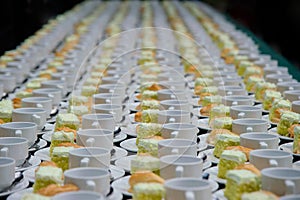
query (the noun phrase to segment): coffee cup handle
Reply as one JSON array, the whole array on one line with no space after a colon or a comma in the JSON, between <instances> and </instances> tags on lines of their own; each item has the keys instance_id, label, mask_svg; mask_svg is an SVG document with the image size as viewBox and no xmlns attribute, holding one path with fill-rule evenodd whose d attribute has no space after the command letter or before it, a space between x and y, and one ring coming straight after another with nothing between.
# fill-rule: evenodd
<instances>
[{"instance_id":1,"label":"coffee cup handle","mask_svg":"<svg viewBox=\"0 0 300 200\"><path fill-rule=\"evenodd\" d=\"M113 115L117 113L113 111L109 111L109 113Z\"/></svg>"},{"instance_id":2,"label":"coffee cup handle","mask_svg":"<svg viewBox=\"0 0 300 200\"><path fill-rule=\"evenodd\" d=\"M41 117L35 114L33 115L32 116L32 121L38 125L41 125Z\"/></svg>"},{"instance_id":3,"label":"coffee cup handle","mask_svg":"<svg viewBox=\"0 0 300 200\"><path fill-rule=\"evenodd\" d=\"M228 90L227 95L232 95L232 93L233 92L229 91Z\"/></svg>"},{"instance_id":4,"label":"coffee cup handle","mask_svg":"<svg viewBox=\"0 0 300 200\"><path fill-rule=\"evenodd\" d=\"M238 105L238 102L237 101L233 101L232 103L233 107L234 105Z\"/></svg>"},{"instance_id":5,"label":"coffee cup handle","mask_svg":"<svg viewBox=\"0 0 300 200\"><path fill-rule=\"evenodd\" d=\"M0 149L0 157L8 157L8 151L9 151L7 147L4 147Z\"/></svg>"},{"instance_id":6,"label":"coffee cup handle","mask_svg":"<svg viewBox=\"0 0 300 200\"><path fill-rule=\"evenodd\" d=\"M300 96L298 96L299 101L300 100Z\"/></svg>"},{"instance_id":7,"label":"coffee cup handle","mask_svg":"<svg viewBox=\"0 0 300 200\"><path fill-rule=\"evenodd\" d=\"M110 94L111 93L114 93L114 90L113 89L109 89Z\"/></svg>"},{"instance_id":8,"label":"coffee cup handle","mask_svg":"<svg viewBox=\"0 0 300 200\"><path fill-rule=\"evenodd\" d=\"M110 99L106 99L105 102L107 103L111 103L111 100Z\"/></svg>"},{"instance_id":9,"label":"coffee cup handle","mask_svg":"<svg viewBox=\"0 0 300 200\"><path fill-rule=\"evenodd\" d=\"M238 118L244 118L245 114L244 112L240 112L239 114L238 112Z\"/></svg>"},{"instance_id":10,"label":"coffee cup handle","mask_svg":"<svg viewBox=\"0 0 300 200\"><path fill-rule=\"evenodd\" d=\"M178 178L183 177L184 169L182 166L177 166L175 170L176 176Z\"/></svg>"},{"instance_id":11,"label":"coffee cup handle","mask_svg":"<svg viewBox=\"0 0 300 200\"><path fill-rule=\"evenodd\" d=\"M251 127L247 127L246 130L246 132L253 132L253 128Z\"/></svg>"},{"instance_id":12,"label":"coffee cup handle","mask_svg":"<svg viewBox=\"0 0 300 200\"><path fill-rule=\"evenodd\" d=\"M81 159L80 163L80 167L88 167L89 165L90 159L88 158L85 158Z\"/></svg>"},{"instance_id":13,"label":"coffee cup handle","mask_svg":"<svg viewBox=\"0 0 300 200\"><path fill-rule=\"evenodd\" d=\"M293 181L289 180L285 180L286 191L286 195L289 194L295 194L295 183Z\"/></svg>"},{"instance_id":14,"label":"coffee cup handle","mask_svg":"<svg viewBox=\"0 0 300 200\"><path fill-rule=\"evenodd\" d=\"M172 110L176 109L172 106L168 108L168 110Z\"/></svg>"},{"instance_id":15,"label":"coffee cup handle","mask_svg":"<svg viewBox=\"0 0 300 200\"><path fill-rule=\"evenodd\" d=\"M88 138L86 141L87 146L89 147L93 147L95 142L95 139L93 138Z\"/></svg>"},{"instance_id":16,"label":"coffee cup handle","mask_svg":"<svg viewBox=\"0 0 300 200\"><path fill-rule=\"evenodd\" d=\"M174 123L176 121L175 118L169 118L169 122L172 123Z\"/></svg>"},{"instance_id":17,"label":"coffee cup handle","mask_svg":"<svg viewBox=\"0 0 300 200\"><path fill-rule=\"evenodd\" d=\"M267 149L268 148L268 144L264 142L260 142L259 145L260 145L260 149Z\"/></svg>"},{"instance_id":18,"label":"coffee cup handle","mask_svg":"<svg viewBox=\"0 0 300 200\"><path fill-rule=\"evenodd\" d=\"M43 108L43 105L38 103L37 105L36 103L36 107L39 108Z\"/></svg>"},{"instance_id":19,"label":"coffee cup handle","mask_svg":"<svg viewBox=\"0 0 300 200\"><path fill-rule=\"evenodd\" d=\"M171 132L171 138L176 138L178 135L178 131L175 131Z\"/></svg>"},{"instance_id":20,"label":"coffee cup handle","mask_svg":"<svg viewBox=\"0 0 300 200\"><path fill-rule=\"evenodd\" d=\"M15 136L18 137L22 137L22 130L16 130L15 132Z\"/></svg>"},{"instance_id":21,"label":"coffee cup handle","mask_svg":"<svg viewBox=\"0 0 300 200\"><path fill-rule=\"evenodd\" d=\"M86 180L87 190L91 191L95 191L96 185L94 181L90 180L88 180L87 182Z\"/></svg>"},{"instance_id":22,"label":"coffee cup handle","mask_svg":"<svg viewBox=\"0 0 300 200\"><path fill-rule=\"evenodd\" d=\"M95 128L97 128L99 124L97 121L94 121L91 126Z\"/></svg>"},{"instance_id":23,"label":"coffee cup handle","mask_svg":"<svg viewBox=\"0 0 300 200\"><path fill-rule=\"evenodd\" d=\"M195 194L191 191L186 191L185 194L185 199L188 200L195 200Z\"/></svg>"},{"instance_id":24,"label":"coffee cup handle","mask_svg":"<svg viewBox=\"0 0 300 200\"><path fill-rule=\"evenodd\" d=\"M179 150L177 149L172 149L171 152L173 154L178 154L179 152Z\"/></svg>"},{"instance_id":25,"label":"coffee cup handle","mask_svg":"<svg viewBox=\"0 0 300 200\"><path fill-rule=\"evenodd\" d=\"M291 86L287 89L292 90L293 90L295 89Z\"/></svg>"},{"instance_id":26,"label":"coffee cup handle","mask_svg":"<svg viewBox=\"0 0 300 200\"><path fill-rule=\"evenodd\" d=\"M269 163L271 167L278 167L278 162L275 160L271 159L270 161L269 159Z\"/></svg>"},{"instance_id":27,"label":"coffee cup handle","mask_svg":"<svg viewBox=\"0 0 300 200\"><path fill-rule=\"evenodd\" d=\"M57 85L57 88L62 89L63 89L63 86L59 85Z\"/></svg>"},{"instance_id":28,"label":"coffee cup handle","mask_svg":"<svg viewBox=\"0 0 300 200\"><path fill-rule=\"evenodd\" d=\"M170 97L171 99L175 99L177 97L175 95L171 94Z\"/></svg>"},{"instance_id":29,"label":"coffee cup handle","mask_svg":"<svg viewBox=\"0 0 300 200\"><path fill-rule=\"evenodd\" d=\"M50 98L54 98L55 97L51 94L46 95Z\"/></svg>"}]
</instances>

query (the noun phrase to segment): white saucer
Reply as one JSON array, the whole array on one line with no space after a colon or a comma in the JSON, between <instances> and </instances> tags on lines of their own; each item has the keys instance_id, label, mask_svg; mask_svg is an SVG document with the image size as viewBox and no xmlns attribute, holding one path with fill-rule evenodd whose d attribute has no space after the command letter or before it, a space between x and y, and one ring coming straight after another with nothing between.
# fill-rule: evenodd
<instances>
[{"instance_id":1,"label":"white saucer","mask_svg":"<svg viewBox=\"0 0 300 200\"><path fill-rule=\"evenodd\" d=\"M113 150L114 148L115 152L111 157L111 161L114 161L123 157L127 156L128 152L126 150L119 147L115 147L114 145Z\"/></svg>"},{"instance_id":2,"label":"white saucer","mask_svg":"<svg viewBox=\"0 0 300 200\"><path fill-rule=\"evenodd\" d=\"M38 145L38 148L32 148L28 150L29 152L39 150L47 146L47 141L43 140L44 139L39 139L39 142L35 145Z\"/></svg>"},{"instance_id":3,"label":"white saucer","mask_svg":"<svg viewBox=\"0 0 300 200\"><path fill-rule=\"evenodd\" d=\"M140 105L140 102L133 102L128 104L130 105L128 106L130 111L134 112L138 112L139 111L135 108L139 105Z\"/></svg>"},{"instance_id":4,"label":"white saucer","mask_svg":"<svg viewBox=\"0 0 300 200\"><path fill-rule=\"evenodd\" d=\"M43 130L39 130L37 133L37 135L41 135L46 133L49 132L53 131L55 126L56 125L52 124L46 123Z\"/></svg>"},{"instance_id":5,"label":"white saucer","mask_svg":"<svg viewBox=\"0 0 300 200\"><path fill-rule=\"evenodd\" d=\"M291 143L286 143L279 146L280 149L286 152L292 153L293 155L299 158L300 156L300 154L297 154L293 153L293 142L289 142Z\"/></svg>"},{"instance_id":6,"label":"white saucer","mask_svg":"<svg viewBox=\"0 0 300 200\"><path fill-rule=\"evenodd\" d=\"M135 155L131 155L129 156L123 157L115 161L115 165L120 168L124 169L126 172L130 172L131 168L131 160L132 160L137 156Z\"/></svg>"},{"instance_id":7,"label":"white saucer","mask_svg":"<svg viewBox=\"0 0 300 200\"><path fill-rule=\"evenodd\" d=\"M120 146L125 149L129 151L134 152L136 153L138 150L137 146L136 145L136 138L131 138L133 139L128 139L120 143Z\"/></svg>"},{"instance_id":8,"label":"white saucer","mask_svg":"<svg viewBox=\"0 0 300 200\"><path fill-rule=\"evenodd\" d=\"M115 143L120 142L126 139L127 138L127 134L122 131L121 132L114 136L113 142Z\"/></svg>"},{"instance_id":9,"label":"white saucer","mask_svg":"<svg viewBox=\"0 0 300 200\"><path fill-rule=\"evenodd\" d=\"M6 196L19 191L24 190L27 186L28 188L29 182L29 181L24 178L22 180L13 187L12 186L11 190L6 192L0 193L0 197Z\"/></svg>"},{"instance_id":10,"label":"white saucer","mask_svg":"<svg viewBox=\"0 0 300 200\"><path fill-rule=\"evenodd\" d=\"M190 99L190 103L193 107L197 107L202 106L198 104L199 98L200 97L195 97L197 98L192 98Z\"/></svg>"},{"instance_id":11,"label":"white saucer","mask_svg":"<svg viewBox=\"0 0 300 200\"><path fill-rule=\"evenodd\" d=\"M212 162L212 163L217 164L219 163L219 159L214 156L213 153L214 149L209 149L201 152L207 155L207 159Z\"/></svg>"},{"instance_id":12,"label":"white saucer","mask_svg":"<svg viewBox=\"0 0 300 200\"><path fill-rule=\"evenodd\" d=\"M118 191L125 195L130 196L132 196L132 193L128 192L129 187L130 189L129 180L131 176L126 176L124 177L123 177L117 180L112 182L111 186L112 186L114 190Z\"/></svg>"},{"instance_id":13,"label":"white saucer","mask_svg":"<svg viewBox=\"0 0 300 200\"><path fill-rule=\"evenodd\" d=\"M214 146L214 145L207 143L207 137L208 137L210 133L205 133L207 134L202 134L197 137L199 138L201 143L206 143L209 148L215 147Z\"/></svg>"},{"instance_id":14,"label":"white saucer","mask_svg":"<svg viewBox=\"0 0 300 200\"><path fill-rule=\"evenodd\" d=\"M46 147L48 148L41 149L35 152L34 155L35 156L40 159L45 161L49 161L51 160L49 152L50 148L51 147Z\"/></svg>"},{"instance_id":15,"label":"white saucer","mask_svg":"<svg viewBox=\"0 0 300 200\"><path fill-rule=\"evenodd\" d=\"M136 128L137 124L128 124L128 126L124 128L122 128L122 132L126 133L128 135L133 137L137 137Z\"/></svg>"},{"instance_id":16,"label":"white saucer","mask_svg":"<svg viewBox=\"0 0 300 200\"><path fill-rule=\"evenodd\" d=\"M51 138L53 133L52 131L50 132L46 132L46 133L42 135L42 138L48 142L51 142Z\"/></svg>"},{"instance_id":17,"label":"white saucer","mask_svg":"<svg viewBox=\"0 0 300 200\"><path fill-rule=\"evenodd\" d=\"M37 166L41 163L41 161L38 157L34 156L31 156L29 160L28 161L30 165L31 166L25 167L16 167L15 170L16 172L20 171L24 171L29 169L32 168L36 167Z\"/></svg>"},{"instance_id":18,"label":"white saucer","mask_svg":"<svg viewBox=\"0 0 300 200\"><path fill-rule=\"evenodd\" d=\"M224 189L220 190L219 190L213 194L213 197L218 200L227 200L227 199L224 195Z\"/></svg>"},{"instance_id":19,"label":"white saucer","mask_svg":"<svg viewBox=\"0 0 300 200\"><path fill-rule=\"evenodd\" d=\"M110 169L112 178L115 180L120 178L124 176L125 175L125 171L121 168L114 166L115 165L110 165ZM35 182L35 171L37 167L38 166L34 167L23 172L24 177L30 182L33 183Z\"/></svg>"},{"instance_id":20,"label":"white saucer","mask_svg":"<svg viewBox=\"0 0 300 200\"><path fill-rule=\"evenodd\" d=\"M226 184L226 179L219 178L217 175L218 175L218 166L213 167L209 168L204 171L205 172L209 174L209 179L211 179L217 182L222 184Z\"/></svg>"},{"instance_id":21,"label":"white saucer","mask_svg":"<svg viewBox=\"0 0 300 200\"><path fill-rule=\"evenodd\" d=\"M139 123L140 122L136 122L135 119L135 114L133 113L134 114L129 114L128 117L130 122L133 124Z\"/></svg>"},{"instance_id":22,"label":"white saucer","mask_svg":"<svg viewBox=\"0 0 300 200\"><path fill-rule=\"evenodd\" d=\"M198 117L199 118L208 118L208 116L201 115L200 110L202 107L196 107L198 108L193 108L192 113L193 115Z\"/></svg>"},{"instance_id":23,"label":"white saucer","mask_svg":"<svg viewBox=\"0 0 300 200\"><path fill-rule=\"evenodd\" d=\"M262 112L265 113L269 113L269 110L267 110L263 109L263 105L262 104L259 104L255 105L255 107L262 108Z\"/></svg>"},{"instance_id":24,"label":"white saucer","mask_svg":"<svg viewBox=\"0 0 300 200\"><path fill-rule=\"evenodd\" d=\"M275 127L273 128L268 131L270 134L274 134L279 136L279 138L285 140L289 141L293 141L294 139L289 137L283 136L277 133L277 127Z\"/></svg>"},{"instance_id":25,"label":"white saucer","mask_svg":"<svg viewBox=\"0 0 300 200\"><path fill-rule=\"evenodd\" d=\"M271 121L270 122L269 115L264 115L263 114L262 119L268 121L268 123L274 126L277 126L277 123L275 123Z\"/></svg>"},{"instance_id":26,"label":"white saucer","mask_svg":"<svg viewBox=\"0 0 300 200\"><path fill-rule=\"evenodd\" d=\"M108 200L122 200L123 198L123 196L121 192L117 191L114 190L112 194L105 198Z\"/></svg>"},{"instance_id":27,"label":"white saucer","mask_svg":"<svg viewBox=\"0 0 300 200\"><path fill-rule=\"evenodd\" d=\"M205 142L201 142L201 140L198 144L197 151L201 151L205 150L208 146L209 145Z\"/></svg>"},{"instance_id":28,"label":"white saucer","mask_svg":"<svg viewBox=\"0 0 300 200\"><path fill-rule=\"evenodd\" d=\"M197 126L201 129L211 131L209 130L213 130L209 127L208 121L210 120L207 118L203 118L205 119L199 119L197 122Z\"/></svg>"}]
</instances>

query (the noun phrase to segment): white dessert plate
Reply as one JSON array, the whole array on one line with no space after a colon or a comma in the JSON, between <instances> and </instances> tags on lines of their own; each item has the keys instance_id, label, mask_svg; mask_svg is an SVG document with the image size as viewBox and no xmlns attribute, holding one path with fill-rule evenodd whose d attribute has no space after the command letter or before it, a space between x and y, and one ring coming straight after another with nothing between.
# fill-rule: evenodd
<instances>
[{"instance_id":1,"label":"white dessert plate","mask_svg":"<svg viewBox=\"0 0 300 200\"><path fill-rule=\"evenodd\" d=\"M210 179L222 184L226 184L226 179L219 178L217 175L218 175L218 166L213 167L209 168L204 171L205 172L209 174L209 179Z\"/></svg>"},{"instance_id":2,"label":"white dessert plate","mask_svg":"<svg viewBox=\"0 0 300 200\"><path fill-rule=\"evenodd\" d=\"M219 159L214 156L213 153L214 149L209 149L201 152L207 155L207 159L212 162L212 163L217 164L219 163Z\"/></svg>"},{"instance_id":3,"label":"white dessert plate","mask_svg":"<svg viewBox=\"0 0 300 200\"><path fill-rule=\"evenodd\" d=\"M200 97L195 97L197 98L191 98L190 100L190 104L194 107L198 107L202 106L198 104L199 98Z\"/></svg>"},{"instance_id":4,"label":"white dessert plate","mask_svg":"<svg viewBox=\"0 0 300 200\"><path fill-rule=\"evenodd\" d=\"M8 191L7 191L0 193L0 197L3 197L9 195L13 193L15 193L19 191L24 190L27 186L28 188L29 182L27 179L23 178L23 179Z\"/></svg>"},{"instance_id":5,"label":"white dessert plate","mask_svg":"<svg viewBox=\"0 0 300 200\"><path fill-rule=\"evenodd\" d=\"M29 169L32 168L36 167L37 166L41 163L41 161L38 157L34 156L30 156L30 158L29 158L27 166L23 166L17 167L15 169L16 172L20 171L24 171Z\"/></svg>"},{"instance_id":6,"label":"white dessert plate","mask_svg":"<svg viewBox=\"0 0 300 200\"><path fill-rule=\"evenodd\" d=\"M277 127L275 127L273 128L268 131L270 134L274 134L279 136L279 138L285 140L289 141L293 141L294 139L289 137L283 136L277 133Z\"/></svg>"},{"instance_id":7,"label":"white dessert plate","mask_svg":"<svg viewBox=\"0 0 300 200\"><path fill-rule=\"evenodd\" d=\"M134 103L129 103L129 110L133 112L137 112L139 111L135 108L141 103L139 102L132 102Z\"/></svg>"},{"instance_id":8,"label":"white dessert plate","mask_svg":"<svg viewBox=\"0 0 300 200\"><path fill-rule=\"evenodd\" d=\"M46 147L48 148L41 149L35 152L34 155L35 156L40 159L45 161L49 161L51 160L49 152L50 148L51 147Z\"/></svg>"},{"instance_id":9,"label":"white dessert plate","mask_svg":"<svg viewBox=\"0 0 300 200\"><path fill-rule=\"evenodd\" d=\"M288 142L290 143L286 143L279 146L280 149L286 152L292 153L293 155L299 158L300 156L300 154L297 154L293 153L293 142Z\"/></svg>"},{"instance_id":10,"label":"white dessert plate","mask_svg":"<svg viewBox=\"0 0 300 200\"><path fill-rule=\"evenodd\" d=\"M264 115L263 114L262 119L268 121L268 123L274 126L277 126L277 123L271 122L269 118L269 115Z\"/></svg>"},{"instance_id":11,"label":"white dessert plate","mask_svg":"<svg viewBox=\"0 0 300 200\"><path fill-rule=\"evenodd\" d=\"M207 118L203 118L205 119L199 119L197 122L197 126L201 129L211 131L209 130L213 130L209 127L208 121L210 120Z\"/></svg>"},{"instance_id":12,"label":"white dessert plate","mask_svg":"<svg viewBox=\"0 0 300 200\"><path fill-rule=\"evenodd\" d=\"M124 169L126 172L130 172L131 168L131 160L132 160L137 156L135 155L131 155L129 156L123 157L115 161L115 165L120 168Z\"/></svg>"},{"instance_id":13,"label":"white dessert plate","mask_svg":"<svg viewBox=\"0 0 300 200\"><path fill-rule=\"evenodd\" d=\"M128 135L133 137L137 137L136 128L137 124L128 124L128 126L123 128L122 127L122 132L126 133Z\"/></svg>"},{"instance_id":14,"label":"white dessert plate","mask_svg":"<svg viewBox=\"0 0 300 200\"><path fill-rule=\"evenodd\" d=\"M121 132L115 135L113 141L115 143L120 142L126 139L127 138L127 134L125 133L121 130Z\"/></svg>"},{"instance_id":15,"label":"white dessert plate","mask_svg":"<svg viewBox=\"0 0 300 200\"><path fill-rule=\"evenodd\" d=\"M262 104L258 104L256 105L255 106L255 107L262 108L262 110L263 113L269 113L269 110L266 110L261 107L263 107L263 105Z\"/></svg>"},{"instance_id":16,"label":"white dessert plate","mask_svg":"<svg viewBox=\"0 0 300 200\"><path fill-rule=\"evenodd\" d=\"M138 151L138 147L136 145L136 138L131 138L133 139L128 139L120 143L120 146L125 149L129 151L137 153L136 152Z\"/></svg>"},{"instance_id":17,"label":"white dessert plate","mask_svg":"<svg viewBox=\"0 0 300 200\"><path fill-rule=\"evenodd\" d=\"M116 151L114 152L116 153L112 154L111 159L111 161L114 161L123 157L127 156L128 152L124 149L119 147L114 146L113 149Z\"/></svg>"},{"instance_id":18,"label":"white dessert plate","mask_svg":"<svg viewBox=\"0 0 300 200\"><path fill-rule=\"evenodd\" d=\"M138 123L140 122L136 122L135 119L135 114L133 113L134 114L129 114L128 117L131 123L134 124Z\"/></svg>"},{"instance_id":19,"label":"white dessert plate","mask_svg":"<svg viewBox=\"0 0 300 200\"><path fill-rule=\"evenodd\" d=\"M208 118L208 116L201 115L200 110L202 107L196 107L198 108L193 108L192 113L193 115L198 117L199 118Z\"/></svg>"},{"instance_id":20,"label":"white dessert plate","mask_svg":"<svg viewBox=\"0 0 300 200\"><path fill-rule=\"evenodd\" d=\"M39 139L39 142L27 151L30 151L28 152L39 150L47 146L47 141L43 140L44 139Z\"/></svg>"},{"instance_id":21,"label":"white dessert plate","mask_svg":"<svg viewBox=\"0 0 300 200\"><path fill-rule=\"evenodd\" d=\"M224 195L224 189L220 190L219 190L213 194L213 197L218 200L227 200L227 199Z\"/></svg>"}]
</instances>

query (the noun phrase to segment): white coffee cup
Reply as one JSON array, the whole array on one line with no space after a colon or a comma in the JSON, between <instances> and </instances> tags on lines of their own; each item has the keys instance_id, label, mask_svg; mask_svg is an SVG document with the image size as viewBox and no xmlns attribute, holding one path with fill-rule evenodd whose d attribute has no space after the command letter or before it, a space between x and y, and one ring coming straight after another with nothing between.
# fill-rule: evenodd
<instances>
[{"instance_id":1,"label":"white coffee cup","mask_svg":"<svg viewBox=\"0 0 300 200\"><path fill-rule=\"evenodd\" d=\"M37 139L37 126L35 123L27 122L9 122L11 123L6 123L1 125L0 128L0 137L22 137L27 139L28 141L28 145L31 146Z\"/></svg>"},{"instance_id":2,"label":"white coffee cup","mask_svg":"<svg viewBox=\"0 0 300 200\"><path fill-rule=\"evenodd\" d=\"M282 200L299 200L300 198L300 194L295 194L297 195L289 195L283 196L279 199Z\"/></svg>"},{"instance_id":3,"label":"white coffee cup","mask_svg":"<svg viewBox=\"0 0 300 200\"><path fill-rule=\"evenodd\" d=\"M293 101L292 104L292 111L300 114L300 100L298 101Z\"/></svg>"},{"instance_id":4,"label":"white coffee cup","mask_svg":"<svg viewBox=\"0 0 300 200\"><path fill-rule=\"evenodd\" d=\"M121 105L113 104L97 104L92 107L94 113L101 114L112 114L114 117L114 119L116 122L120 122L121 121L123 117L122 112L122 107Z\"/></svg>"},{"instance_id":5,"label":"white coffee cup","mask_svg":"<svg viewBox=\"0 0 300 200\"><path fill-rule=\"evenodd\" d=\"M292 167L292 163L293 157L291 153L273 149L258 149L250 151L250 155L249 159L250 163L256 166L259 170L270 167Z\"/></svg>"},{"instance_id":6,"label":"white coffee cup","mask_svg":"<svg viewBox=\"0 0 300 200\"><path fill-rule=\"evenodd\" d=\"M67 170L64 173L65 180L64 181L65 184L73 184L79 187L81 189L79 190L84 190L93 191L101 194L106 195L109 193L110 189L110 175L108 171L109 170L99 168L89 167L84 167L80 168L75 168Z\"/></svg>"},{"instance_id":7,"label":"white coffee cup","mask_svg":"<svg viewBox=\"0 0 300 200\"><path fill-rule=\"evenodd\" d=\"M253 97L245 95L233 95L231 96L224 96L222 99L223 104L227 106L246 105L250 105L249 106L253 105L254 99Z\"/></svg>"},{"instance_id":8,"label":"white coffee cup","mask_svg":"<svg viewBox=\"0 0 300 200\"><path fill-rule=\"evenodd\" d=\"M110 150L106 149L107 148L91 147L87 147L85 148L80 148L74 149L69 151L69 168L86 167L93 167L104 168L108 169L110 164L110 159L111 155L110 154Z\"/></svg>"},{"instance_id":9,"label":"white coffee cup","mask_svg":"<svg viewBox=\"0 0 300 200\"><path fill-rule=\"evenodd\" d=\"M232 127L232 132L238 134L240 134L248 132L266 132L268 128L268 123L266 120L250 118L244 118L242 119L237 119L233 120Z\"/></svg>"},{"instance_id":10,"label":"white coffee cup","mask_svg":"<svg viewBox=\"0 0 300 200\"><path fill-rule=\"evenodd\" d=\"M219 88L218 86L218 91L219 95L224 96L239 95L247 95L247 91L243 88L239 86L220 86Z\"/></svg>"},{"instance_id":11,"label":"white coffee cup","mask_svg":"<svg viewBox=\"0 0 300 200\"><path fill-rule=\"evenodd\" d=\"M190 123L191 121L191 119L190 112L181 110L162 110L158 112L158 123L162 124L169 123Z\"/></svg>"},{"instance_id":12,"label":"white coffee cup","mask_svg":"<svg viewBox=\"0 0 300 200\"><path fill-rule=\"evenodd\" d=\"M124 98L117 94L107 93L100 93L102 94L97 94L93 95L94 104L109 104L122 105L122 102Z\"/></svg>"},{"instance_id":13,"label":"white coffee cup","mask_svg":"<svg viewBox=\"0 0 300 200\"><path fill-rule=\"evenodd\" d=\"M188 155L197 156L197 143L191 140L181 139L177 139L173 138L175 139L168 139L162 140L158 142L158 156L161 157L167 155Z\"/></svg>"},{"instance_id":14,"label":"white coffee cup","mask_svg":"<svg viewBox=\"0 0 300 200\"><path fill-rule=\"evenodd\" d=\"M52 108L52 99L48 97L30 97L26 98L23 98L21 104L23 108L26 107L42 108L46 110L47 116L50 116Z\"/></svg>"},{"instance_id":15,"label":"white coffee cup","mask_svg":"<svg viewBox=\"0 0 300 200\"><path fill-rule=\"evenodd\" d=\"M4 92L9 93L7 92L12 92L16 87L16 78L14 76L10 75L0 75L0 83L3 84L3 88Z\"/></svg>"},{"instance_id":16,"label":"white coffee cup","mask_svg":"<svg viewBox=\"0 0 300 200\"><path fill-rule=\"evenodd\" d=\"M158 99L159 101L166 100L171 100L169 99L176 100L187 100L186 93L186 91L184 90L182 90L174 88L175 89L163 89L158 91Z\"/></svg>"},{"instance_id":17,"label":"white coffee cup","mask_svg":"<svg viewBox=\"0 0 300 200\"><path fill-rule=\"evenodd\" d=\"M288 90L290 91L285 91L284 93L284 97L290 101L292 102L295 101L300 100L300 90Z\"/></svg>"},{"instance_id":18,"label":"white coffee cup","mask_svg":"<svg viewBox=\"0 0 300 200\"><path fill-rule=\"evenodd\" d=\"M173 178L175 179L170 179L165 182L164 186L166 190L166 200L184 200L182 199L189 200L212 199L212 195L210 183L206 180L202 180L198 178Z\"/></svg>"},{"instance_id":19,"label":"white coffee cup","mask_svg":"<svg viewBox=\"0 0 300 200\"><path fill-rule=\"evenodd\" d=\"M66 90L67 86L66 81L60 80L47 80L49 81L45 81L41 83L41 88L55 88L61 90L62 95L64 96L66 94L67 90L67 88Z\"/></svg>"},{"instance_id":20,"label":"white coffee cup","mask_svg":"<svg viewBox=\"0 0 300 200\"><path fill-rule=\"evenodd\" d=\"M197 139L197 134L199 131L199 129L195 125L188 123L168 123L163 125L161 132L163 138L167 139L171 138L186 139L194 141L198 140Z\"/></svg>"},{"instance_id":21,"label":"white coffee cup","mask_svg":"<svg viewBox=\"0 0 300 200\"><path fill-rule=\"evenodd\" d=\"M39 89L33 90L33 93L32 91L34 97L48 97L52 99L52 101L53 105L58 106L60 103L62 99L61 89L60 91L60 89L50 88L45 88L43 89Z\"/></svg>"},{"instance_id":22,"label":"white coffee cup","mask_svg":"<svg viewBox=\"0 0 300 200\"><path fill-rule=\"evenodd\" d=\"M78 145L89 147L99 147L104 148L110 150L112 150L113 146L113 140L114 134L112 130L96 129L83 129L85 130L81 130L77 131L77 138L76 140Z\"/></svg>"},{"instance_id":23,"label":"white coffee cup","mask_svg":"<svg viewBox=\"0 0 300 200\"><path fill-rule=\"evenodd\" d=\"M166 156L160 157L160 175L163 179L168 180L166 179L185 177L191 177L200 178L202 177L203 161L202 159L194 156L186 155L170 155Z\"/></svg>"},{"instance_id":24,"label":"white coffee cup","mask_svg":"<svg viewBox=\"0 0 300 200\"><path fill-rule=\"evenodd\" d=\"M16 164L14 159L12 158L5 157L0 157L0 190L2 190L6 188L12 184L15 178L15 168Z\"/></svg>"},{"instance_id":25,"label":"white coffee cup","mask_svg":"<svg viewBox=\"0 0 300 200\"><path fill-rule=\"evenodd\" d=\"M4 137L0 138L0 157L9 157L14 159L15 161L16 166L19 166L24 163L24 162L28 155L28 141L26 138L16 137Z\"/></svg>"},{"instance_id":26,"label":"white coffee cup","mask_svg":"<svg viewBox=\"0 0 300 200\"><path fill-rule=\"evenodd\" d=\"M77 191L73 192L66 192L60 193L56 195L51 198L53 200L83 200L81 199L88 200L104 200L105 198L100 194L95 192L87 191Z\"/></svg>"},{"instance_id":27,"label":"white coffee cup","mask_svg":"<svg viewBox=\"0 0 300 200\"><path fill-rule=\"evenodd\" d=\"M184 100L162 100L164 101L160 101L160 105L166 110L182 110L190 112L191 110L191 106L188 101Z\"/></svg>"},{"instance_id":28,"label":"white coffee cup","mask_svg":"<svg viewBox=\"0 0 300 200\"><path fill-rule=\"evenodd\" d=\"M15 122L32 122L36 124L38 129L40 130L43 129L45 124L46 124L47 114L45 109L41 108L17 108L19 109L14 109L12 115L12 121Z\"/></svg>"},{"instance_id":29,"label":"white coffee cup","mask_svg":"<svg viewBox=\"0 0 300 200\"><path fill-rule=\"evenodd\" d=\"M265 190L269 191L275 194L276 195L281 196L289 194L300 194L300 170L298 169L289 168L285 167L275 167L270 168L266 168L261 171L262 177L262 189Z\"/></svg>"},{"instance_id":30,"label":"white coffee cup","mask_svg":"<svg viewBox=\"0 0 300 200\"><path fill-rule=\"evenodd\" d=\"M240 144L245 147L253 149L278 149L279 138L278 135L270 134L266 132L252 132L250 133L244 133L240 135Z\"/></svg>"},{"instance_id":31,"label":"white coffee cup","mask_svg":"<svg viewBox=\"0 0 300 200\"><path fill-rule=\"evenodd\" d=\"M232 117L232 119L249 118L254 118L261 119L262 115L262 108L257 107L253 106L237 105L239 106L231 106L230 109L230 117Z\"/></svg>"},{"instance_id":32,"label":"white coffee cup","mask_svg":"<svg viewBox=\"0 0 300 200\"><path fill-rule=\"evenodd\" d=\"M82 129L102 129L115 130L115 123L114 116L111 114L86 114L82 116Z\"/></svg>"},{"instance_id":33,"label":"white coffee cup","mask_svg":"<svg viewBox=\"0 0 300 200\"><path fill-rule=\"evenodd\" d=\"M99 93L111 93L115 95L120 95L124 99L126 92L126 86L118 84L101 84L99 87Z\"/></svg>"}]
</instances>

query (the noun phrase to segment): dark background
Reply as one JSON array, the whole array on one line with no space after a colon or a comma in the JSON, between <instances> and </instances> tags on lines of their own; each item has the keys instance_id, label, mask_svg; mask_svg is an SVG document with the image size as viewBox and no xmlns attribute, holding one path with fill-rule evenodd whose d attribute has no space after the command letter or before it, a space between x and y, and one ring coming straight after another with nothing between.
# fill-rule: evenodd
<instances>
[{"instance_id":1,"label":"dark background","mask_svg":"<svg viewBox=\"0 0 300 200\"><path fill-rule=\"evenodd\" d=\"M246 26L258 36L265 41L295 65L300 66L300 58L298 49L300 45L300 0L269 1L263 0L203 0L223 12L231 16ZM0 0L0 23L1 27L0 32L0 56L6 50L14 49L18 44L31 35L51 18L70 9L83 0Z\"/></svg>"}]
</instances>

